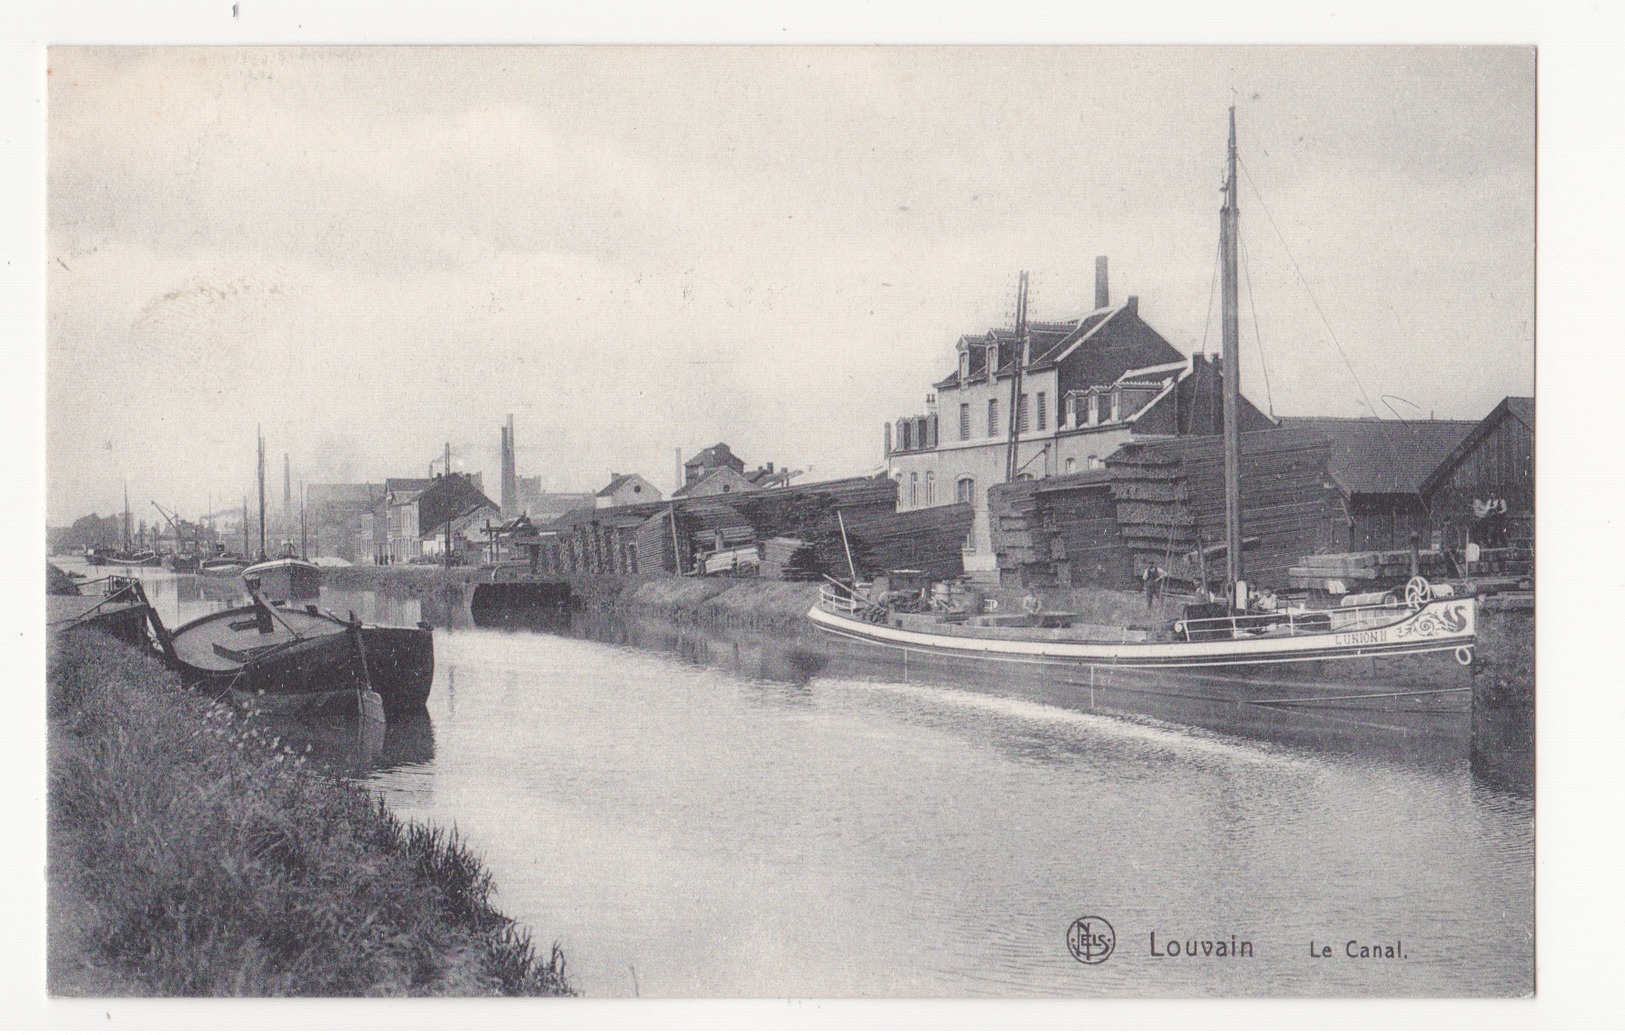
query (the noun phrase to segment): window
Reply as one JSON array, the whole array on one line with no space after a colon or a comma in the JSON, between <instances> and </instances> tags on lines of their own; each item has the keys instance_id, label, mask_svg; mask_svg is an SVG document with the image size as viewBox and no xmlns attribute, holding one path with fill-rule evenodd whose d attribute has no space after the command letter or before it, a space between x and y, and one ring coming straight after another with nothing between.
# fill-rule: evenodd
<instances>
[{"instance_id":1,"label":"window","mask_svg":"<svg viewBox=\"0 0 1625 1035\"><path fill-rule=\"evenodd\" d=\"M1046 393L1038 392L1036 399L1036 426L1039 431L1045 430L1047 426L1046 401Z\"/></svg>"},{"instance_id":2,"label":"window","mask_svg":"<svg viewBox=\"0 0 1625 1035\"><path fill-rule=\"evenodd\" d=\"M969 376L970 359L969 350L961 351L959 358L959 378L961 382L968 380Z\"/></svg>"},{"instance_id":3,"label":"window","mask_svg":"<svg viewBox=\"0 0 1625 1035\"><path fill-rule=\"evenodd\" d=\"M1076 427L1077 423L1077 396L1067 395L1065 405L1065 425L1068 427Z\"/></svg>"},{"instance_id":4,"label":"window","mask_svg":"<svg viewBox=\"0 0 1625 1035\"><path fill-rule=\"evenodd\" d=\"M1021 393L1018 398L1016 424L1019 433L1024 433L1029 430L1028 407L1028 397L1026 393Z\"/></svg>"},{"instance_id":5,"label":"window","mask_svg":"<svg viewBox=\"0 0 1625 1035\"><path fill-rule=\"evenodd\" d=\"M918 506L919 500L919 477L918 472L910 472L910 506Z\"/></svg>"},{"instance_id":6,"label":"window","mask_svg":"<svg viewBox=\"0 0 1625 1035\"><path fill-rule=\"evenodd\" d=\"M972 478L966 477L958 480L956 487L956 499L958 503L970 503L974 501L975 485Z\"/></svg>"},{"instance_id":7,"label":"window","mask_svg":"<svg viewBox=\"0 0 1625 1035\"><path fill-rule=\"evenodd\" d=\"M1086 465L1088 470L1097 470L1103 468L1103 463L1097 455L1092 454L1088 456Z\"/></svg>"},{"instance_id":8,"label":"window","mask_svg":"<svg viewBox=\"0 0 1625 1035\"><path fill-rule=\"evenodd\" d=\"M935 504L934 491L934 471L927 470L925 476L925 486L926 490L925 495L927 507Z\"/></svg>"},{"instance_id":9,"label":"window","mask_svg":"<svg viewBox=\"0 0 1625 1035\"><path fill-rule=\"evenodd\" d=\"M995 344L987 347L987 373L990 381L994 379L999 365L998 358L998 346Z\"/></svg>"},{"instance_id":10,"label":"window","mask_svg":"<svg viewBox=\"0 0 1625 1035\"><path fill-rule=\"evenodd\" d=\"M961 441L968 440L970 437L971 428L970 403L960 403L960 416L959 437Z\"/></svg>"},{"instance_id":11,"label":"window","mask_svg":"<svg viewBox=\"0 0 1625 1035\"><path fill-rule=\"evenodd\" d=\"M1121 420L1121 394L1120 390L1114 389L1111 396L1111 421L1116 422Z\"/></svg>"},{"instance_id":12,"label":"window","mask_svg":"<svg viewBox=\"0 0 1625 1035\"><path fill-rule=\"evenodd\" d=\"M1094 394L1090 394L1087 399L1087 409L1086 420L1088 425L1095 425L1099 423L1099 397Z\"/></svg>"},{"instance_id":13,"label":"window","mask_svg":"<svg viewBox=\"0 0 1625 1035\"><path fill-rule=\"evenodd\" d=\"M999 433L999 428L998 405L997 399L989 399L987 405L987 435L990 437L996 437Z\"/></svg>"},{"instance_id":14,"label":"window","mask_svg":"<svg viewBox=\"0 0 1625 1035\"><path fill-rule=\"evenodd\" d=\"M1068 457L1064 462L1064 467L1065 473L1069 474L1074 472L1076 467L1075 460L1076 459Z\"/></svg>"},{"instance_id":15,"label":"window","mask_svg":"<svg viewBox=\"0 0 1625 1035\"><path fill-rule=\"evenodd\" d=\"M1016 478L1017 481L1030 481L1034 480L1034 475L1029 472L1023 472L1018 474Z\"/></svg>"}]
</instances>

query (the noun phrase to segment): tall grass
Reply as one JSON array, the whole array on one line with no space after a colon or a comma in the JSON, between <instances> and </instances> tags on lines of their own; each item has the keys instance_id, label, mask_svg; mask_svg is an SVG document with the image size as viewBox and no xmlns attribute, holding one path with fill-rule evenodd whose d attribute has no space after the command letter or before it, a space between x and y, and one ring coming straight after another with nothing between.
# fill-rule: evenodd
<instances>
[{"instance_id":1,"label":"tall grass","mask_svg":"<svg viewBox=\"0 0 1625 1035\"><path fill-rule=\"evenodd\" d=\"M53 643L48 677L51 726L50 820L53 858L92 905L96 918L93 952L137 986L158 995L571 995L558 945L540 960L529 937L491 906L492 877L455 833L397 819L380 801L320 769L228 708L186 692L162 666L99 634L82 630L61 635Z\"/></svg>"}]
</instances>

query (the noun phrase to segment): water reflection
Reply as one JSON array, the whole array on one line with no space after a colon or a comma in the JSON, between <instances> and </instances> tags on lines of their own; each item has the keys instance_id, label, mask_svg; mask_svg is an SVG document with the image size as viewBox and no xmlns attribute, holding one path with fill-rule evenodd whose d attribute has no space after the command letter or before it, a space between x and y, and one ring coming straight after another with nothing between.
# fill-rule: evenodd
<instances>
[{"instance_id":1,"label":"water reflection","mask_svg":"<svg viewBox=\"0 0 1625 1035\"><path fill-rule=\"evenodd\" d=\"M806 689L820 676L948 688L1073 711L1155 721L1174 727L1192 726L1257 742L1443 768L1462 765L1475 735L1466 691L1427 699L1421 706L1397 712L1386 698L1367 708L1355 701L1318 704L1260 704L1221 695L1208 676L1185 677L1127 671L1049 669L876 651L866 646L810 636L767 635L735 630L708 630L649 620L626 621L607 616L576 616L571 634L596 641L664 653L688 665L723 669L751 682ZM1302 699L1303 693L1291 681L1253 682L1249 699ZM1499 761L1509 746L1487 731L1474 750ZM785 702L805 701L805 695L784 695Z\"/></svg>"},{"instance_id":2,"label":"water reflection","mask_svg":"<svg viewBox=\"0 0 1625 1035\"><path fill-rule=\"evenodd\" d=\"M316 761L350 775L383 774L405 768L426 766L435 761L435 731L433 722L428 713L391 720L381 726L370 729L355 716L306 717L262 716L259 720L268 730L298 751L308 750Z\"/></svg>"}]
</instances>

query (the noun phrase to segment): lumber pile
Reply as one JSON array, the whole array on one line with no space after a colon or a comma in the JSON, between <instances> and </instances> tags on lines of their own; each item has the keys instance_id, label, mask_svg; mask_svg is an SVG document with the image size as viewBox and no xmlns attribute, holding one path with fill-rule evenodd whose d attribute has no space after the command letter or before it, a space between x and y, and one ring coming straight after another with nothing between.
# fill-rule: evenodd
<instances>
[{"instance_id":1,"label":"lumber pile","mask_svg":"<svg viewBox=\"0 0 1625 1035\"><path fill-rule=\"evenodd\" d=\"M1403 584L1412 574L1411 553L1407 549L1304 556L1288 572L1290 588L1316 590L1337 594L1387 589ZM1418 554L1420 573L1430 578L1449 578L1453 573L1449 558L1441 551L1425 550Z\"/></svg>"},{"instance_id":2,"label":"lumber pile","mask_svg":"<svg viewBox=\"0 0 1625 1035\"><path fill-rule=\"evenodd\" d=\"M1103 471L1083 475L1009 483L994 488L990 495L991 538L1003 581L1024 587L1091 585L1132 588L1132 570L1119 528L1109 478Z\"/></svg>"},{"instance_id":3,"label":"lumber pile","mask_svg":"<svg viewBox=\"0 0 1625 1035\"><path fill-rule=\"evenodd\" d=\"M1478 557L1471 565L1471 575L1497 575L1526 576L1533 573L1533 550L1525 547L1505 547L1503 548L1485 548L1480 550Z\"/></svg>"},{"instance_id":4,"label":"lumber pile","mask_svg":"<svg viewBox=\"0 0 1625 1035\"><path fill-rule=\"evenodd\" d=\"M762 577L781 580L803 580L818 578L815 554L807 540L789 537L772 537L760 543L760 557L759 572Z\"/></svg>"},{"instance_id":5,"label":"lumber pile","mask_svg":"<svg viewBox=\"0 0 1625 1035\"><path fill-rule=\"evenodd\" d=\"M875 570L914 569L925 572L934 580L952 579L963 573L962 545L971 531L975 511L971 503L956 503L901 512L887 511L842 511L848 534L854 543L860 542Z\"/></svg>"}]
</instances>

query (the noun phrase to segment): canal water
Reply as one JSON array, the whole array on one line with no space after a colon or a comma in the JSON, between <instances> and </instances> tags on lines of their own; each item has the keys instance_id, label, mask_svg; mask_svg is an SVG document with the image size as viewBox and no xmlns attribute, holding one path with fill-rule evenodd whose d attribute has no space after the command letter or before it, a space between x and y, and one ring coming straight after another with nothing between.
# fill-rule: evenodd
<instances>
[{"instance_id":1,"label":"canal water","mask_svg":"<svg viewBox=\"0 0 1625 1035\"><path fill-rule=\"evenodd\" d=\"M426 718L390 725L381 748L359 757L354 720L307 725L312 740L404 815L456 827L495 873L498 907L566 951L572 979L587 996L1520 996L1533 989L1533 804L1527 736L1481 730L1459 709L1403 717L1352 709L1261 709L1166 700L1139 717L1028 675L909 670L806 638L738 635L579 619L561 632L474 629L460 599L323 589L324 606L384 623L434 623L437 672ZM147 573L150 595L168 621L243 602L235 583ZM1083 963L1069 949L1069 931L1085 916L1095 937Z\"/></svg>"}]
</instances>

